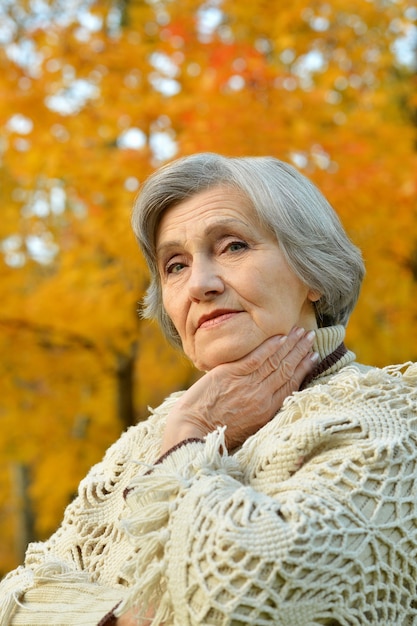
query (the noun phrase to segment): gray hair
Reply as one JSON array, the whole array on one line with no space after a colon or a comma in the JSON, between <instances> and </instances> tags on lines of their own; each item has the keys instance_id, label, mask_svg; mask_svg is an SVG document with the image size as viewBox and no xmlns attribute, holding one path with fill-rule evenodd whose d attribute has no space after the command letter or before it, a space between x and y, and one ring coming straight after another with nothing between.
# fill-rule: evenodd
<instances>
[{"instance_id":1,"label":"gray hair","mask_svg":"<svg viewBox=\"0 0 417 626\"><path fill-rule=\"evenodd\" d=\"M201 153L175 160L156 171L145 183L135 203L132 218L132 226L149 268L151 276L150 284L144 299L143 317L157 320L168 340L176 346L181 346L179 335L163 307L160 277L157 266L155 239L157 228L162 215L165 211L200 192L220 186L238 190L248 198L261 222L273 231L289 265L296 275L311 289L320 293L322 297L315 303L317 323L320 327L338 324L346 325L358 298L364 270L361 252L348 238L335 211L314 184L289 164L272 157L253 157L231 158L212 153Z\"/></svg>"}]
</instances>

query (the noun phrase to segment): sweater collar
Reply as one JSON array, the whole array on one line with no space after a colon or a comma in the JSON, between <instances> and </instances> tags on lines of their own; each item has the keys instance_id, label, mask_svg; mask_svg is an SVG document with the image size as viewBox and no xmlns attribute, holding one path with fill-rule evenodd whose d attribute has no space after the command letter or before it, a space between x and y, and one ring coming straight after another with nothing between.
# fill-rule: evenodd
<instances>
[{"instance_id":1,"label":"sweater collar","mask_svg":"<svg viewBox=\"0 0 417 626\"><path fill-rule=\"evenodd\" d=\"M319 354L320 358L319 362L313 371L304 380L300 389L302 389L313 384L324 382L328 377L336 373L354 361L356 357L354 353L346 348L344 344L345 332L345 327L341 325L336 326L321 328L316 331L316 337L312 348Z\"/></svg>"}]
</instances>

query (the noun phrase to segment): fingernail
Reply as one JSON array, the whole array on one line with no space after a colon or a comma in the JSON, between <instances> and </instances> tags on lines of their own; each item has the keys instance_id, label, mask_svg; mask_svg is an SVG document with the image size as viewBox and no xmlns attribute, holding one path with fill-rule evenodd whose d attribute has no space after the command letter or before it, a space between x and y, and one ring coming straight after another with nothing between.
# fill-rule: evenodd
<instances>
[{"instance_id":1,"label":"fingernail","mask_svg":"<svg viewBox=\"0 0 417 626\"><path fill-rule=\"evenodd\" d=\"M295 328L295 333L296 337L300 338L304 335L305 331L304 328L297 328L299 327Z\"/></svg>"},{"instance_id":2,"label":"fingernail","mask_svg":"<svg viewBox=\"0 0 417 626\"><path fill-rule=\"evenodd\" d=\"M307 333L306 338L310 341L314 341L316 334L314 330L312 330Z\"/></svg>"},{"instance_id":3,"label":"fingernail","mask_svg":"<svg viewBox=\"0 0 417 626\"><path fill-rule=\"evenodd\" d=\"M286 335L282 335L284 336L280 336L278 342L280 345L284 343L286 341L287 337Z\"/></svg>"},{"instance_id":4,"label":"fingernail","mask_svg":"<svg viewBox=\"0 0 417 626\"><path fill-rule=\"evenodd\" d=\"M312 352L310 355L310 359L313 363L318 361L319 359L319 354L316 352Z\"/></svg>"}]
</instances>

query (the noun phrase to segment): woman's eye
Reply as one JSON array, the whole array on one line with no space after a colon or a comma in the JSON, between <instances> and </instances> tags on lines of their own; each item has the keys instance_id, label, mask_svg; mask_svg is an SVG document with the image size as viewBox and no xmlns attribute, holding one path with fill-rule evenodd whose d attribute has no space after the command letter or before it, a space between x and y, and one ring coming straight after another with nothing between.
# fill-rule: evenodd
<instances>
[{"instance_id":1,"label":"woman's eye","mask_svg":"<svg viewBox=\"0 0 417 626\"><path fill-rule=\"evenodd\" d=\"M168 274L176 274L180 272L185 266L183 263L179 262L173 262L168 264L166 270Z\"/></svg>"},{"instance_id":2,"label":"woman's eye","mask_svg":"<svg viewBox=\"0 0 417 626\"><path fill-rule=\"evenodd\" d=\"M228 243L227 249L228 251L233 252L239 251L243 249L247 248L247 244L245 242L239 241L234 241L229 244Z\"/></svg>"}]
</instances>

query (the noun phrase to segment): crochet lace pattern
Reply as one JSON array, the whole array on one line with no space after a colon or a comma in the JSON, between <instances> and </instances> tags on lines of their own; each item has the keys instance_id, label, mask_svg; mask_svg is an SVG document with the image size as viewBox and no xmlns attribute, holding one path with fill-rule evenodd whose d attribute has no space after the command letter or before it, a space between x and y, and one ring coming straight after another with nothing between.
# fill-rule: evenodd
<instances>
[{"instance_id":1,"label":"crochet lace pattern","mask_svg":"<svg viewBox=\"0 0 417 626\"><path fill-rule=\"evenodd\" d=\"M14 571L0 584L0 625L94 624L121 601L115 612L118 616L131 607L143 616L154 607L153 626L226 625L282 626L343 625L410 626L417 623L416 583L417 579L417 364L362 371L352 364L329 378L290 396L276 417L251 438L232 456L226 452L223 429L209 434L204 442L192 441L176 449L155 465L166 416L179 394L172 395L147 421L127 430L81 483L78 497L68 506L62 526L47 542L29 546L25 566ZM48 622L48 613L52 605L63 621ZM71 604L71 589L75 598L86 597L85 605Z\"/></svg>"},{"instance_id":2,"label":"crochet lace pattern","mask_svg":"<svg viewBox=\"0 0 417 626\"><path fill-rule=\"evenodd\" d=\"M404 625L417 623L416 579L417 527L416 489L417 451L417 365L401 373L400 369L372 370L365 375L348 366L328 383L293 395L278 416L244 445L234 457L227 455L221 430L208 436L205 445L193 444L179 449L146 476L135 479L127 498L132 514L127 526L133 544L139 548L138 559L127 568L136 583L124 606L157 607L154 624L278 625L347 624Z\"/></svg>"}]
</instances>

